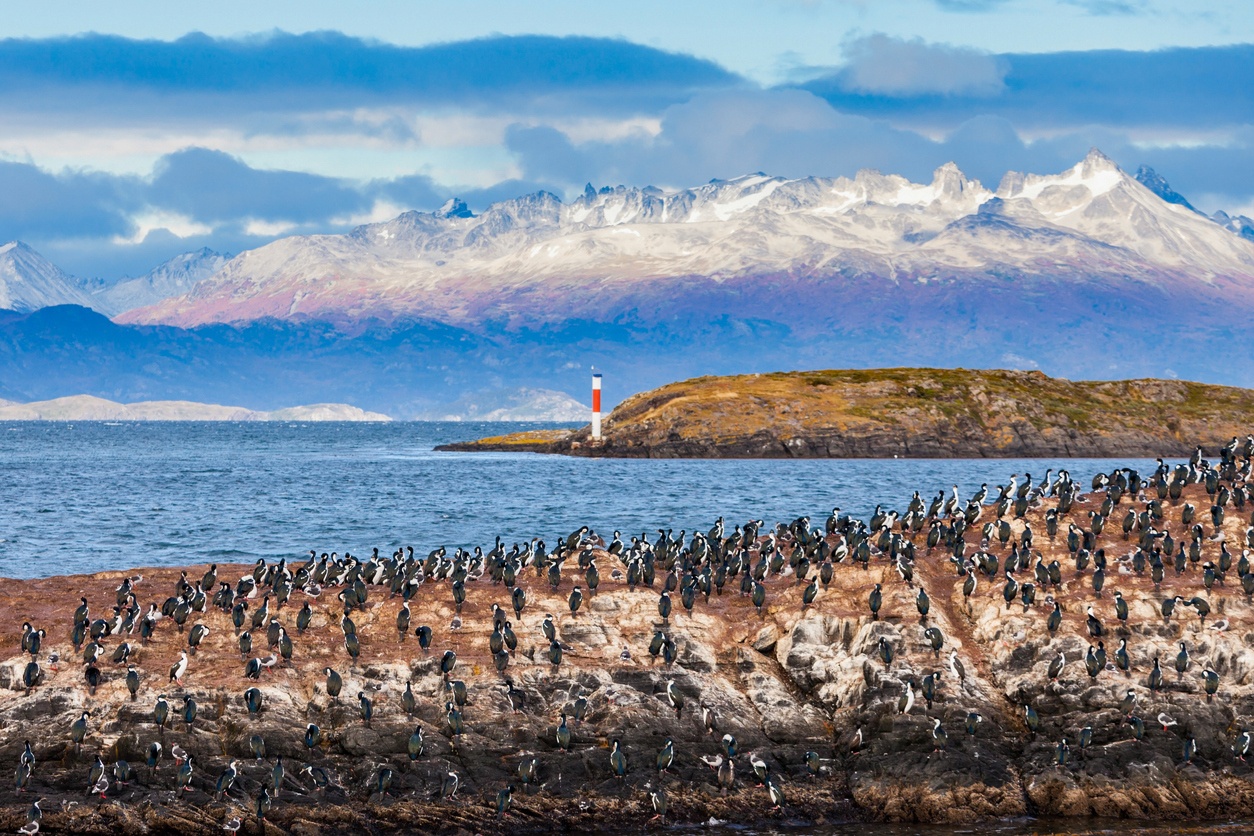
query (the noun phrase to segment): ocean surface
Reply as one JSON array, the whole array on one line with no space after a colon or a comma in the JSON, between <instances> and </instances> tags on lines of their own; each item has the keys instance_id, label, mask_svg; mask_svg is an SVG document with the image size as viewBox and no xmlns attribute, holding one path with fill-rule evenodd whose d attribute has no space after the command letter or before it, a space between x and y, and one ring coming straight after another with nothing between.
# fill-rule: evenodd
<instances>
[{"instance_id":1,"label":"ocean surface","mask_svg":"<svg viewBox=\"0 0 1254 836\"><path fill-rule=\"evenodd\" d=\"M489 546L499 534L507 544L538 536L549 544L585 523L608 539L617 528L625 538L661 528L704 531L722 514L729 527L755 517L770 523L809 514L819 526L833 507L865 516L878 504L902 509L916 488L927 498L955 483L966 497L987 481L991 487L1029 471L1038 480L1047 468L1065 467L1086 485L1095 472L1125 465L1152 470L1151 460L607 460L521 454L461 454L433 452L434 445L540 425L420 422L383 424L0 422L0 576L27 577L149 566L301 557L311 549L364 554L411 544L420 554L438 546Z\"/></svg>"}]
</instances>

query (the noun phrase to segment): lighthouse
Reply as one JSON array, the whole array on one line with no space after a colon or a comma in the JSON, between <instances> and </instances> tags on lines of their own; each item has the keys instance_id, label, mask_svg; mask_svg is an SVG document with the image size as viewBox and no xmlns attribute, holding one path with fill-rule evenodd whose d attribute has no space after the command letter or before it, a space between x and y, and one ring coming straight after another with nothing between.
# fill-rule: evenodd
<instances>
[{"instance_id":1,"label":"lighthouse","mask_svg":"<svg viewBox=\"0 0 1254 836\"><path fill-rule=\"evenodd\" d=\"M591 431L591 439L599 441L601 438L601 400L602 376L599 372L592 375L592 408Z\"/></svg>"}]
</instances>

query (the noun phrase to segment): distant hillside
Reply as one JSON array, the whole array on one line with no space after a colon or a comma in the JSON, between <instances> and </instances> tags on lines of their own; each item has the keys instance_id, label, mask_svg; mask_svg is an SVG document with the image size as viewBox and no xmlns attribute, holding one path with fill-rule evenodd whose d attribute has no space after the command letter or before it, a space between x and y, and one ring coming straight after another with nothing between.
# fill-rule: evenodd
<instances>
[{"instance_id":1,"label":"distant hillside","mask_svg":"<svg viewBox=\"0 0 1254 836\"><path fill-rule=\"evenodd\" d=\"M603 443L591 445L589 429L525 437L508 436L448 446L452 450L527 450L578 455L657 458L888 457L1182 456L1199 443L1210 449L1254 431L1254 391L1174 380L1147 379L1103 382L1074 382L1034 372L906 369L816 371L699 378L675 383L626 399L605 419Z\"/></svg>"},{"instance_id":2,"label":"distant hillside","mask_svg":"<svg viewBox=\"0 0 1254 836\"><path fill-rule=\"evenodd\" d=\"M371 412L347 404L319 404L292 407L273 411L256 411L239 407L181 401L150 401L125 404L87 395L79 395L23 404L0 400L0 421L48 420L53 421L351 421L391 421L390 416Z\"/></svg>"}]
</instances>

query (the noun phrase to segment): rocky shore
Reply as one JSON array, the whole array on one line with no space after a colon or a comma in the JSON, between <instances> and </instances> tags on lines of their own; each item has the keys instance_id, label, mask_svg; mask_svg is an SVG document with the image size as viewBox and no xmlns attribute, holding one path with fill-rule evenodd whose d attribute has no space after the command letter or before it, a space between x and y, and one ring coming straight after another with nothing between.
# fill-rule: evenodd
<instances>
[{"instance_id":1,"label":"rocky shore","mask_svg":"<svg viewBox=\"0 0 1254 836\"><path fill-rule=\"evenodd\" d=\"M493 549L482 562L445 555L329 561L296 557L282 566L217 566L201 611L194 590L209 566L0 581L5 658L0 665L0 761L12 777L28 740L35 760L21 793L10 780L0 790L0 828L16 832L40 797L43 833L216 833L237 817L244 833L585 831L706 821L800 823L851 820L956 823L1011 816L1200 819L1254 814L1254 775L1242 758L1243 731L1254 727L1254 581L1245 557L1254 507L1244 492L1250 461L1240 457L1160 490L1147 473L1143 485L1090 487L1087 476L1059 494L1036 488L1004 503L906 513L862 526L843 518L768 525L739 544L729 529L638 546L611 538L570 534L557 580L529 546ZM213 606L221 583L248 596L243 621L253 646L242 654L231 613ZM139 625L150 602L170 610L146 640L124 628L132 605ZM208 628L177 683L170 677L198 624ZM284 774L262 822L256 806L281 757ZM727 751L724 735L734 736L734 779L725 787L716 764ZM494 653L496 620L509 620L517 648ZM1013 553L1016 583L1035 582L1033 599L1008 593L1006 567ZM73 637L80 597L88 601L87 636L77 649ZM44 633L34 654L19 649L24 621ZM180 793L176 746L193 764L187 790ZM83 662L92 630L105 630L95 663ZM125 642L138 682L131 697L127 663L112 661ZM1108 660L1088 672L1084 659L1100 641ZM215 786L233 759L238 775L218 799ZM1161 580L1141 559L1157 550L1166 564ZM635 577L647 553L655 571L652 587ZM497 815L498 793L513 785L509 815ZM153 718L159 694L171 708L164 729ZM338 699L328 695L328 666L344 681ZM669 576L675 583L667 618L658 607ZM761 601L741 578L762 570ZM620 778L610 753L617 739L627 760ZM659 773L658 755L673 740L674 763ZM91 789L97 755L105 768L104 786ZM1207 698L1204 670L1218 675L1217 694ZM543 630L551 613L561 662ZM747 544L746 569L725 577L726 562L738 564ZM441 797L449 772L459 778L456 795ZM421 752L409 749L416 726L424 731ZM184 722L185 697L197 704L194 721ZM1128 671L1118 668L1120 640L1126 640ZM1051 600L1060 604L1060 622L1050 630ZM655 819L654 798L666 799L665 819ZM74 724L85 715L81 746L74 743ZM869 601L877 583L883 602L874 614ZM397 631L407 586L410 616ZM574 614L569 599L578 584L583 598ZM153 767L146 764L154 742L163 748ZM976 518L962 533L952 526L968 514ZM265 659L255 680L245 674L256 659ZM558 745L563 713L571 742ZM430 627L429 648L420 648L420 627ZM752 766L759 759L768 773L764 786ZM535 760L534 782L519 769Z\"/></svg>"},{"instance_id":2,"label":"rocky shore","mask_svg":"<svg viewBox=\"0 0 1254 836\"><path fill-rule=\"evenodd\" d=\"M932 458L1129 457L1187 456L1197 443L1216 448L1235 434L1244 434L1254 410L1254 391L1175 380L1069 381L1034 372L949 369L901 368L889 369L812 371L696 378L628 397L604 420L602 440L591 440L590 429L518 433L444 445L439 450L462 452L538 452L593 457L666 458Z\"/></svg>"}]
</instances>

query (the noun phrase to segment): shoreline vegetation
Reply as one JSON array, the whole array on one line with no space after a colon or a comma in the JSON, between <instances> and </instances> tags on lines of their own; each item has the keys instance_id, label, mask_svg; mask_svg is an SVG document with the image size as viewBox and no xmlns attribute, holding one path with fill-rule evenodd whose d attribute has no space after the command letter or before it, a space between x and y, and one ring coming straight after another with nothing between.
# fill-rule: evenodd
<instances>
[{"instance_id":1,"label":"shoreline vegetation","mask_svg":"<svg viewBox=\"0 0 1254 836\"><path fill-rule=\"evenodd\" d=\"M876 821L954 824L1016 816L1191 820L1249 816L1253 811L1254 654L1244 640L1254 627L1250 478L1254 437L1149 473L1019 475L967 498L946 487L859 521L835 511L825 520L714 522L709 531L632 534L578 530L550 541L355 557L318 551L288 561L0 581L7 651L0 665L0 760L18 776L0 791L0 827L17 830L40 798L43 829L61 833L218 833L237 818L248 832L541 832L720 821L735 824Z\"/></svg>"},{"instance_id":2,"label":"shoreline vegetation","mask_svg":"<svg viewBox=\"0 0 1254 836\"><path fill-rule=\"evenodd\" d=\"M591 440L590 428L521 433L442 445L436 450L460 452L521 451L593 457L668 458L1089 458L1187 456L1198 443L1212 449L1247 431L1254 408L1253 390L1165 379L1074 382L1031 371L898 368L892 369L812 371L694 378L628 397L605 418L602 441Z\"/></svg>"}]
</instances>

